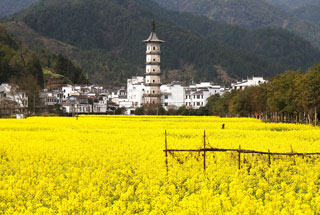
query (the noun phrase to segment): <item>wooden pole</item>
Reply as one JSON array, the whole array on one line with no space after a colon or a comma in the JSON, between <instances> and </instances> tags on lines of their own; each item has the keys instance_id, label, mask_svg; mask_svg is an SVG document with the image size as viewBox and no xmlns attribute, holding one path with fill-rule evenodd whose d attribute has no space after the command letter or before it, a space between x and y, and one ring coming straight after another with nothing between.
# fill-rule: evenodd
<instances>
[{"instance_id":1,"label":"wooden pole","mask_svg":"<svg viewBox=\"0 0 320 215\"><path fill-rule=\"evenodd\" d=\"M33 98L34 102L33 100L34 105L33 103L33 109L34 115L36 115L35 104L35 94L34 92Z\"/></svg>"},{"instance_id":2,"label":"wooden pole","mask_svg":"<svg viewBox=\"0 0 320 215\"><path fill-rule=\"evenodd\" d=\"M293 151L292 145L290 145L291 147L291 152L292 156L291 154L292 157L294 152ZM295 158L293 156L294 165L296 165Z\"/></svg>"},{"instance_id":3,"label":"wooden pole","mask_svg":"<svg viewBox=\"0 0 320 215\"><path fill-rule=\"evenodd\" d=\"M315 114L314 118L315 118L314 122L314 126L317 126L317 119L318 115L317 112L317 108L315 105Z\"/></svg>"},{"instance_id":4,"label":"wooden pole","mask_svg":"<svg viewBox=\"0 0 320 215\"><path fill-rule=\"evenodd\" d=\"M168 159L167 144L167 133L165 129L165 153L166 161L165 159L166 166L166 170L168 175Z\"/></svg>"},{"instance_id":5,"label":"wooden pole","mask_svg":"<svg viewBox=\"0 0 320 215\"><path fill-rule=\"evenodd\" d=\"M238 157L238 167L239 171L241 167L240 161L241 163L241 147L239 144Z\"/></svg>"},{"instance_id":6,"label":"wooden pole","mask_svg":"<svg viewBox=\"0 0 320 215\"><path fill-rule=\"evenodd\" d=\"M203 159L204 163L204 172L206 169L206 150L205 152L206 146L206 134L204 129L204 137L203 135L204 141L204 152L203 157L204 155L204 161Z\"/></svg>"},{"instance_id":7,"label":"wooden pole","mask_svg":"<svg viewBox=\"0 0 320 215\"><path fill-rule=\"evenodd\" d=\"M271 165L271 158L270 149L268 149L268 160L269 168Z\"/></svg>"}]
</instances>

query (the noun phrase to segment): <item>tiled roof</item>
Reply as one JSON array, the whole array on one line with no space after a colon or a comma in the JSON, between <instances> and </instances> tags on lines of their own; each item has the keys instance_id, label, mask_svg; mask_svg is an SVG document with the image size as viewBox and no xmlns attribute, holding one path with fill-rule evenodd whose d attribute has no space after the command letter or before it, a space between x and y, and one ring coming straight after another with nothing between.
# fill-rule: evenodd
<instances>
[{"instance_id":1,"label":"tiled roof","mask_svg":"<svg viewBox=\"0 0 320 215\"><path fill-rule=\"evenodd\" d=\"M148 39L144 40L143 42L147 43L148 42L165 43L164 42L164 41L159 39L156 34L155 32L151 32L150 37L149 35Z\"/></svg>"}]
</instances>

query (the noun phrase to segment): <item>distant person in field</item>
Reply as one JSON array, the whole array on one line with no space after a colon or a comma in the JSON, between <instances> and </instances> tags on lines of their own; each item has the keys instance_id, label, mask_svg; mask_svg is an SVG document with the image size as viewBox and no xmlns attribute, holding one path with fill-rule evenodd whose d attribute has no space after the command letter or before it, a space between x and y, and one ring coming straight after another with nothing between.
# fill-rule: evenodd
<instances>
[{"instance_id":1,"label":"distant person in field","mask_svg":"<svg viewBox=\"0 0 320 215\"><path fill-rule=\"evenodd\" d=\"M222 124L222 125L221 129L225 129L225 124Z\"/></svg>"}]
</instances>

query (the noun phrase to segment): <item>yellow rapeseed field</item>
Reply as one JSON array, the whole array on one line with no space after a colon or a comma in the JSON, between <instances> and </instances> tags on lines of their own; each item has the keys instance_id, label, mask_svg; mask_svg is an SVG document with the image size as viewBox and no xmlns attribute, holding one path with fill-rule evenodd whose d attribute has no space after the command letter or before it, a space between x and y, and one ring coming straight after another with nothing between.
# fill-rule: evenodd
<instances>
[{"instance_id":1,"label":"yellow rapeseed field","mask_svg":"<svg viewBox=\"0 0 320 215\"><path fill-rule=\"evenodd\" d=\"M79 118L35 117L22 120L0 119L0 214L161 214L320 214L320 157L272 157L272 165L268 168L268 157L264 155L241 155L242 167L239 171L237 153L207 152L207 171L203 171L203 155L196 153L180 153L168 154L169 172L166 172L164 145L164 130L168 131L168 148L191 149L200 149L203 145L203 132L206 128L208 146L223 148L242 148L262 151L281 152L290 152L291 148L296 152L320 152L320 129L307 125L279 124L267 124L254 119L228 119L212 117L90 116L80 116ZM225 130L220 128L224 122Z\"/></svg>"}]
</instances>

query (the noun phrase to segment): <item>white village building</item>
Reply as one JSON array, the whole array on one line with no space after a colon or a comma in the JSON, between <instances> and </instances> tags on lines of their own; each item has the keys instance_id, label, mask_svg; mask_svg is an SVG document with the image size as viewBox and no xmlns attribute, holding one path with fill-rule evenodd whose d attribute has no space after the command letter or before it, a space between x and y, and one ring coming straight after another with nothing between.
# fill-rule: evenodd
<instances>
[{"instance_id":1,"label":"white village building","mask_svg":"<svg viewBox=\"0 0 320 215\"><path fill-rule=\"evenodd\" d=\"M257 86L259 85L267 82L268 81L263 79L265 78L261 77L253 77L251 78L247 78L247 80L243 80L236 83L232 83L231 86L232 89L235 90L245 89L247 87L253 86Z\"/></svg>"},{"instance_id":2,"label":"white village building","mask_svg":"<svg viewBox=\"0 0 320 215\"><path fill-rule=\"evenodd\" d=\"M131 102L130 106L134 108L137 108L142 106L144 102L144 97L145 88L144 81L145 81L144 77L140 76L135 76L137 77L132 77L132 79L128 79L127 82L127 97L129 102Z\"/></svg>"},{"instance_id":3,"label":"white village building","mask_svg":"<svg viewBox=\"0 0 320 215\"><path fill-rule=\"evenodd\" d=\"M49 90L45 89L40 93L40 97L44 105L47 106L61 105L62 110L66 113L71 114L86 113L84 114L97 113L107 113L108 109L108 92L102 86L94 85L87 86L85 85L66 85L61 87L61 89L55 90Z\"/></svg>"},{"instance_id":4,"label":"white village building","mask_svg":"<svg viewBox=\"0 0 320 215\"><path fill-rule=\"evenodd\" d=\"M11 85L6 83L4 83L0 85L0 103L2 104L9 103L14 104L15 107L22 108L27 108L28 106L28 97L25 91L20 91L18 86Z\"/></svg>"},{"instance_id":5,"label":"white village building","mask_svg":"<svg viewBox=\"0 0 320 215\"><path fill-rule=\"evenodd\" d=\"M207 103L207 99L211 96L215 94L221 95L229 90L227 89L209 82L203 82L199 84L195 84L188 86L183 86L178 83L174 83L168 84L164 84L160 86L161 98L161 103L163 107L167 110L172 109L177 109L182 106L186 106L189 108L199 109L197 108L204 107ZM120 105L120 107L124 107L128 109L133 110L144 105L144 98L145 89L144 77L138 76L127 80L127 105Z\"/></svg>"},{"instance_id":6,"label":"white village building","mask_svg":"<svg viewBox=\"0 0 320 215\"><path fill-rule=\"evenodd\" d=\"M162 97L161 102L162 100L162 105L166 110L173 109L177 109L185 104L185 88L182 86L178 84L176 84L172 83L174 84L163 85L162 84L160 88Z\"/></svg>"},{"instance_id":7,"label":"white village building","mask_svg":"<svg viewBox=\"0 0 320 215\"><path fill-rule=\"evenodd\" d=\"M17 118L24 118L24 114L28 114L28 97L25 91L20 91L18 86L11 85L6 83L4 83L0 85L0 117L5 116L9 116L13 114L15 114Z\"/></svg>"},{"instance_id":8,"label":"white village building","mask_svg":"<svg viewBox=\"0 0 320 215\"><path fill-rule=\"evenodd\" d=\"M187 108L198 109L201 107L204 107L207 103L207 99L211 96L217 94L221 95L225 93L227 89L225 88L210 82L202 82L199 84L195 84L185 87L185 105Z\"/></svg>"},{"instance_id":9,"label":"white village building","mask_svg":"<svg viewBox=\"0 0 320 215\"><path fill-rule=\"evenodd\" d=\"M40 98L41 98L44 105L47 106L52 106L58 104L62 104L63 100L63 96L64 96L63 92L60 90L53 90L43 89L40 93Z\"/></svg>"}]
</instances>

